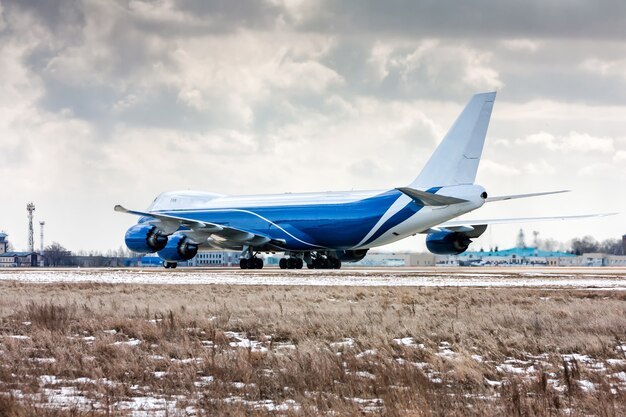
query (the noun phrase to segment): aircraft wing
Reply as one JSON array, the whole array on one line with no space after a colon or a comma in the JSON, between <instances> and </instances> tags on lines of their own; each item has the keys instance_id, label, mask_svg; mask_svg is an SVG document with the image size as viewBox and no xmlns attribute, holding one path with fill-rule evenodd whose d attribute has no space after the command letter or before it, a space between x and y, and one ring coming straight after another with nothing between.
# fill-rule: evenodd
<instances>
[{"instance_id":1,"label":"aircraft wing","mask_svg":"<svg viewBox=\"0 0 626 417\"><path fill-rule=\"evenodd\" d=\"M491 219L475 220L468 219L466 220L456 220L445 222L426 230L421 233L428 233L440 231L444 229L462 232L470 232L482 228L483 232L487 226L495 224L504 224L529 222L548 221L569 220L586 218L612 216L618 213L600 213L598 214L593 214L566 216L540 217L518 218Z\"/></svg>"},{"instance_id":2,"label":"aircraft wing","mask_svg":"<svg viewBox=\"0 0 626 417\"><path fill-rule=\"evenodd\" d=\"M167 235L175 232L182 226L192 229L185 233L190 239L199 243L203 243L210 239L209 243L213 243L219 246L250 244L258 246L268 243L279 246L285 242L279 239L274 239L270 236L224 225L160 213L146 212L127 209L120 205L115 205L114 210L118 212L154 218L154 220L148 222L155 226L163 233Z\"/></svg>"}]
</instances>

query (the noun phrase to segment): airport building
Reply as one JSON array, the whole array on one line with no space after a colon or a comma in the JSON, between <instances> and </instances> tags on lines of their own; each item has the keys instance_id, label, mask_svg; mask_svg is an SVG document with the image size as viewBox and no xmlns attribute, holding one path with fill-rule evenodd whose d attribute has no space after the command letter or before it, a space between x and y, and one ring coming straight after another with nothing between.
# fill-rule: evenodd
<instances>
[{"instance_id":1,"label":"airport building","mask_svg":"<svg viewBox=\"0 0 626 417\"><path fill-rule=\"evenodd\" d=\"M390 266L405 267L428 266L435 266L436 262L436 256L430 253L393 253L369 252L363 260L355 263L345 263L344 266Z\"/></svg>"},{"instance_id":2,"label":"airport building","mask_svg":"<svg viewBox=\"0 0 626 417\"><path fill-rule=\"evenodd\" d=\"M626 266L626 256L622 255L611 255L600 253L585 253L579 256L568 252L545 251L530 247L531 248L515 248L497 251L477 252L467 252L457 255L441 256L437 257L437 266L488 266L492 265L513 266L569 266L573 267L580 266L617 266L622 267Z\"/></svg>"},{"instance_id":3,"label":"airport building","mask_svg":"<svg viewBox=\"0 0 626 417\"><path fill-rule=\"evenodd\" d=\"M189 261L189 266L200 267L220 267L239 266L240 257L241 253L233 251L198 251L198 254L193 259Z\"/></svg>"},{"instance_id":4,"label":"airport building","mask_svg":"<svg viewBox=\"0 0 626 417\"><path fill-rule=\"evenodd\" d=\"M41 258L36 252L26 252L8 251L8 236L5 232L0 232L0 267L34 267L38 266Z\"/></svg>"},{"instance_id":5,"label":"airport building","mask_svg":"<svg viewBox=\"0 0 626 417\"><path fill-rule=\"evenodd\" d=\"M204 250L198 252L194 258L188 261L178 262L177 266L182 267L228 267L239 266L239 262L241 253L234 251L218 251L212 250L210 251ZM161 267L164 261L155 254L151 254L142 257L137 260L136 265L142 267Z\"/></svg>"}]
</instances>

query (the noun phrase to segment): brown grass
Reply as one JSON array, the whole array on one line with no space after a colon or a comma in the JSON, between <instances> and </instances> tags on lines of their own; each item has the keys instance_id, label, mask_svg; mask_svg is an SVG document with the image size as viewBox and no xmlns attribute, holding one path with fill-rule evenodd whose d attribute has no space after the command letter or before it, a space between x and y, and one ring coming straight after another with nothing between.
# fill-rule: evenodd
<instances>
[{"instance_id":1,"label":"brown grass","mask_svg":"<svg viewBox=\"0 0 626 417\"><path fill-rule=\"evenodd\" d=\"M168 415L317 415L331 413L342 415L435 416L493 416L626 415L626 382L615 375L626 370L626 353L617 348L626 344L626 296L623 292L527 289L298 287L229 286L225 285L170 286L91 284L28 284L0 282L0 392L0 416L45 415L128 415L126 402L149 395L168 405ZM75 395L68 403L48 403L60 387L73 387ZM229 345L238 341L229 331L259 343L266 351ZM422 347L397 344L392 339L411 336ZM591 360L563 357L572 353L589 356ZM532 368L530 372L518 373L510 367ZM276 411L266 404L270 403L284 407ZM584 389L591 382L593 390Z\"/></svg>"}]
</instances>

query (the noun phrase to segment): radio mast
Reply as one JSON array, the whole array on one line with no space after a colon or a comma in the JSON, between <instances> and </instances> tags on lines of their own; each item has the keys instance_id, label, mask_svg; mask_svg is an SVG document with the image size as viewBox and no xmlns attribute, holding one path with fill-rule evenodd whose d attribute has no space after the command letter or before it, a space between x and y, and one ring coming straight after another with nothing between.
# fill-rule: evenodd
<instances>
[{"instance_id":1,"label":"radio mast","mask_svg":"<svg viewBox=\"0 0 626 417\"><path fill-rule=\"evenodd\" d=\"M41 221L39 222L40 228L40 253L43 253L44 251L44 229L45 221Z\"/></svg>"},{"instance_id":2,"label":"radio mast","mask_svg":"<svg viewBox=\"0 0 626 417\"><path fill-rule=\"evenodd\" d=\"M35 210L35 205L31 202L32 203L28 203L26 208L28 213L28 249L30 252L34 252L34 238L33 217L33 213Z\"/></svg>"}]
</instances>

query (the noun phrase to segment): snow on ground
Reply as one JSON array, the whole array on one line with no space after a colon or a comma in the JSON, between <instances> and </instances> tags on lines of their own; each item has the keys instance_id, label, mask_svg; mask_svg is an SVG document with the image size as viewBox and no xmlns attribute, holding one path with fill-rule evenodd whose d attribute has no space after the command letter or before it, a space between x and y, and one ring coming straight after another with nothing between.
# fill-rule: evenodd
<instances>
[{"instance_id":1,"label":"snow on ground","mask_svg":"<svg viewBox=\"0 0 626 417\"><path fill-rule=\"evenodd\" d=\"M167 272L162 269L153 268L147 269L29 269L0 271L0 281L14 281L43 283L64 282L86 282L152 284L219 284L242 285L287 285L310 286L415 286L440 287L534 287L626 290L626 271L618 269L595 270L582 268L574 270L546 269L499 269L472 271L458 269L454 270L443 268L425 270L395 269L376 270L368 269L344 269L340 271L308 270L288 270L267 269L260 271L241 271L236 269L204 270L183 268Z\"/></svg>"}]
</instances>

